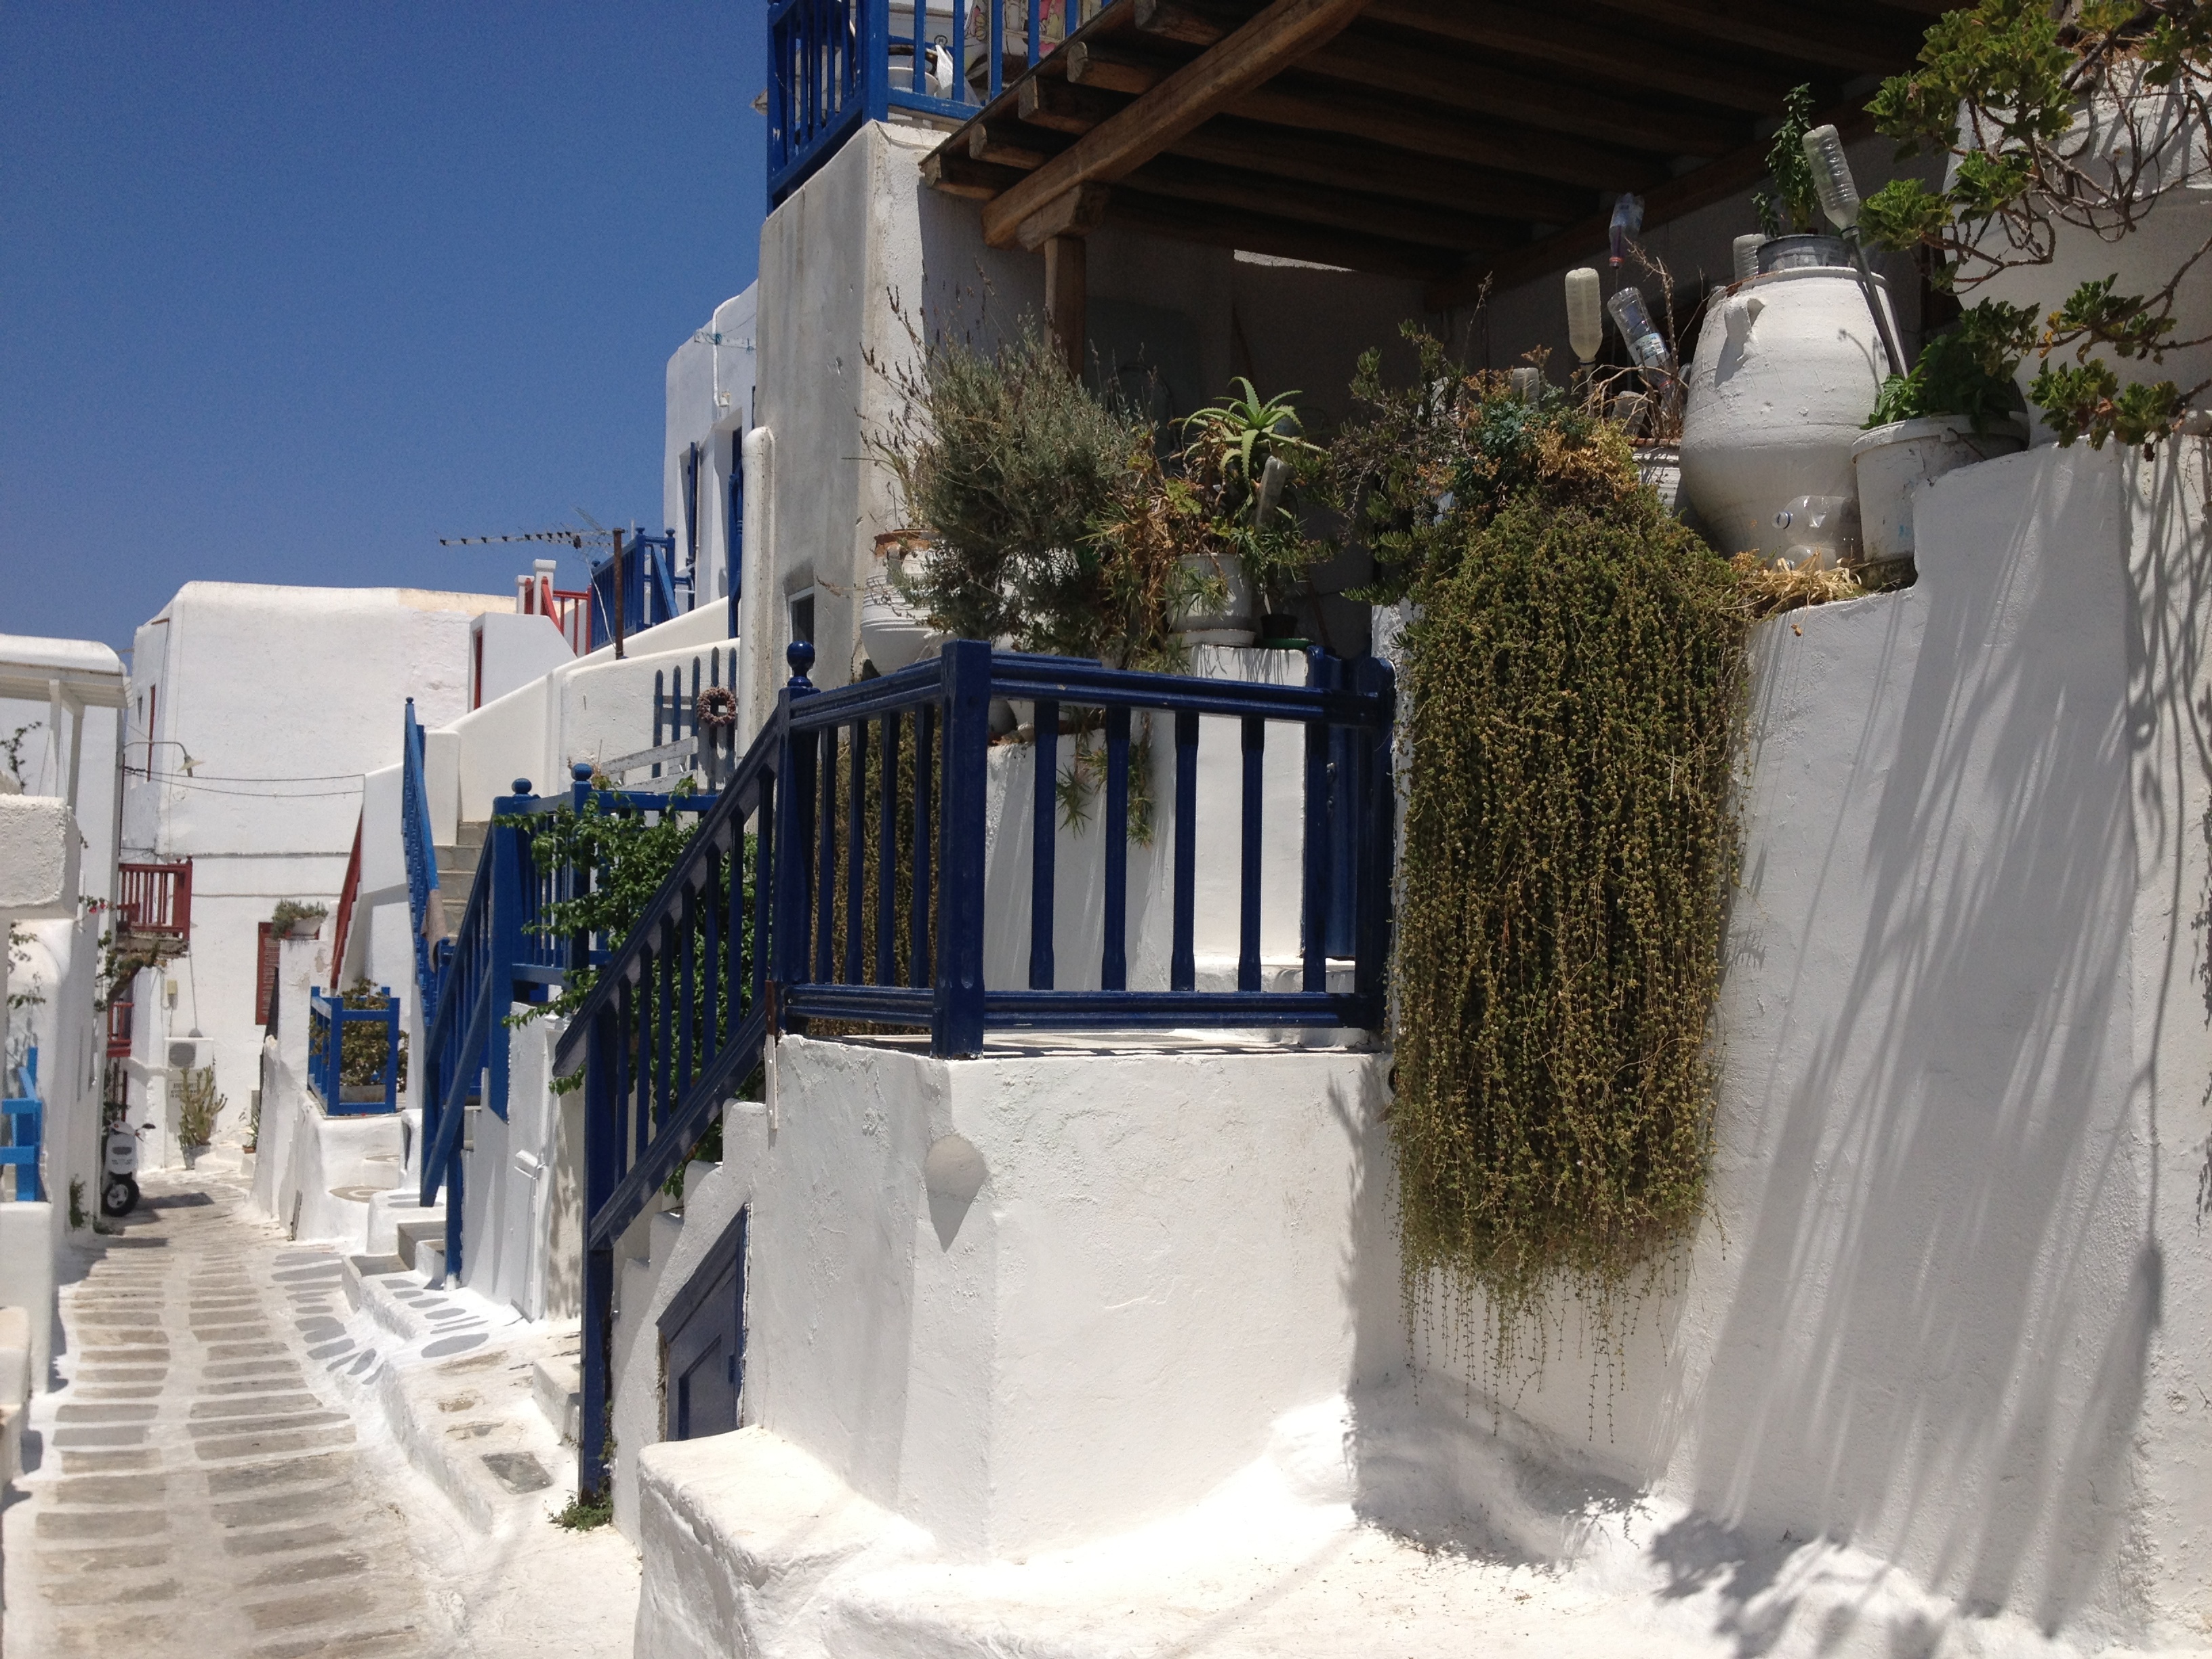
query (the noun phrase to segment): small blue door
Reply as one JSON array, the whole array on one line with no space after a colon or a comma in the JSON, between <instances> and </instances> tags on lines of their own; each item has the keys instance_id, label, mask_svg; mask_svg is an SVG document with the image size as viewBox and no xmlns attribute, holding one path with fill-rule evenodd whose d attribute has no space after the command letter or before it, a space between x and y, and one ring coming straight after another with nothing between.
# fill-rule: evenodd
<instances>
[{"instance_id":1,"label":"small blue door","mask_svg":"<svg viewBox=\"0 0 2212 1659\"><path fill-rule=\"evenodd\" d=\"M741 1385L744 1338L743 1302L747 1212L740 1210L678 1294L667 1305L659 1322L665 1354L666 1439L683 1440L730 1431L737 1427Z\"/></svg>"}]
</instances>

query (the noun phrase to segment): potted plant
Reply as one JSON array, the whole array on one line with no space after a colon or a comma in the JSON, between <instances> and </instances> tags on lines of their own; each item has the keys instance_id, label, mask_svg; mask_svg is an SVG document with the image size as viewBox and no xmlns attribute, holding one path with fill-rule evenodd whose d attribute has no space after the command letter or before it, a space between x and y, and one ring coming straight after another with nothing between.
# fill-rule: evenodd
<instances>
[{"instance_id":1,"label":"potted plant","mask_svg":"<svg viewBox=\"0 0 2212 1659\"><path fill-rule=\"evenodd\" d=\"M932 629L908 593L908 570L917 570L928 556L929 539L921 532L907 528L877 535L873 544L883 569L867 580L860 599L860 626L863 652L880 673L896 672L940 647L946 636Z\"/></svg>"},{"instance_id":2,"label":"potted plant","mask_svg":"<svg viewBox=\"0 0 2212 1659\"><path fill-rule=\"evenodd\" d=\"M1905 147L1948 158L1941 191L1910 179L1893 182L1864 203L1859 223L1870 240L1888 247L1929 249L1937 282L2008 307L2016 380L2058 442L2151 444L2191 417L2212 387L2212 33L2201 7L2162 0L2087 0L2057 17L2036 0L1983 0L1942 16L1929 28L1917 69L1887 81L1869 106L1879 131Z\"/></svg>"},{"instance_id":3,"label":"potted plant","mask_svg":"<svg viewBox=\"0 0 2212 1659\"><path fill-rule=\"evenodd\" d=\"M1257 605L1261 643L1297 645L1293 605L1322 549L1302 532L1301 513L1304 491L1317 477L1321 451L1304 437L1292 392L1262 399L1248 379L1236 380L1237 390L1183 421L1182 471L1204 512L1204 545L1184 557L1185 568L1212 592L1218 577L1225 615L1189 607L1174 625L1182 633L1250 626L1251 605Z\"/></svg>"},{"instance_id":4,"label":"potted plant","mask_svg":"<svg viewBox=\"0 0 2212 1659\"><path fill-rule=\"evenodd\" d=\"M187 1169L194 1168L201 1153L210 1146L221 1112L227 1104L227 1097L217 1092L215 1068L211 1066L185 1070L179 1076L178 1138Z\"/></svg>"},{"instance_id":5,"label":"potted plant","mask_svg":"<svg viewBox=\"0 0 2212 1659\"><path fill-rule=\"evenodd\" d=\"M1958 467L2024 448L2027 436L2014 377L2020 356L2011 345L2022 321L2010 307L1987 301L1967 311L1955 328L1929 341L1910 374L1887 380L1864 434L1852 447L1865 557L1870 563L1909 557L1914 551L1913 502L1921 486Z\"/></svg>"},{"instance_id":6,"label":"potted plant","mask_svg":"<svg viewBox=\"0 0 2212 1659\"><path fill-rule=\"evenodd\" d=\"M321 923L328 914L327 907L319 902L287 899L278 902L270 919L272 928L284 937L294 939L311 939L318 936Z\"/></svg>"},{"instance_id":7,"label":"potted plant","mask_svg":"<svg viewBox=\"0 0 2212 1659\"><path fill-rule=\"evenodd\" d=\"M1771 143L1767 161L1773 191L1755 192L1752 201L1765 238L1757 251L1757 270L1761 274L1784 270L1850 264L1849 248L1844 240L1826 230L1813 172L1802 144L1812 123L1814 96L1810 84L1795 87L1785 96L1784 118Z\"/></svg>"}]
</instances>

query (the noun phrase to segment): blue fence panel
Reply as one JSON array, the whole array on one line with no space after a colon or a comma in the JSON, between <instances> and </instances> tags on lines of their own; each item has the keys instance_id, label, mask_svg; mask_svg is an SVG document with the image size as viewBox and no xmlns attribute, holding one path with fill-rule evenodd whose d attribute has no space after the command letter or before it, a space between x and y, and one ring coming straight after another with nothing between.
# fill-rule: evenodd
<instances>
[{"instance_id":1,"label":"blue fence panel","mask_svg":"<svg viewBox=\"0 0 2212 1659\"><path fill-rule=\"evenodd\" d=\"M427 1010L434 1000L431 906L440 884L427 783L424 732L416 718L412 698L406 700L403 729L403 791L401 823L413 939L416 982L422 1006Z\"/></svg>"},{"instance_id":2,"label":"blue fence panel","mask_svg":"<svg viewBox=\"0 0 2212 1659\"><path fill-rule=\"evenodd\" d=\"M308 1085L329 1116L385 1115L396 1111L399 1055L399 1011L398 1000L386 988L379 987L382 1006L348 1007L339 997L311 989L309 1008ZM344 1080L343 1054L347 1031L365 1029L376 1031L376 1048L382 1058L378 1077L374 1081L349 1084Z\"/></svg>"},{"instance_id":3,"label":"blue fence panel","mask_svg":"<svg viewBox=\"0 0 2212 1659\"><path fill-rule=\"evenodd\" d=\"M8 1129L7 1145L0 1147L0 1167L12 1166L15 1170L14 1197L17 1201L42 1202L44 1195L40 1164L43 1131L43 1101L38 1092L38 1048L29 1047L15 1079L15 1093L0 1100L0 1121Z\"/></svg>"},{"instance_id":4,"label":"blue fence panel","mask_svg":"<svg viewBox=\"0 0 2212 1659\"><path fill-rule=\"evenodd\" d=\"M957 122L973 116L1103 8L1101 0L772 0L768 9L769 108L768 179L770 204L781 203L827 160L865 121L886 119L895 111Z\"/></svg>"},{"instance_id":5,"label":"blue fence panel","mask_svg":"<svg viewBox=\"0 0 2212 1659\"><path fill-rule=\"evenodd\" d=\"M625 639L684 613L690 607L692 574L676 570L674 532L671 530L656 538L640 534L626 537L621 561L620 631ZM617 630L615 560L612 554L592 566L589 590L590 648L596 650L615 641Z\"/></svg>"},{"instance_id":6,"label":"blue fence panel","mask_svg":"<svg viewBox=\"0 0 2212 1659\"><path fill-rule=\"evenodd\" d=\"M586 1079L583 1492L601 1488L615 1243L760 1060L769 1032L821 1018L927 1029L936 1054L976 1054L990 1028L1381 1027L1394 835L1390 748L1395 691L1387 665L1310 655L1308 685L1280 686L1116 671L1091 661L994 652L981 641L953 641L933 661L823 694L806 679L813 647L792 646L793 679L686 850L556 1043L556 1069L582 1059ZM984 963L989 708L997 698L1033 702L1036 714L1030 936L1026 989L987 986ZM1104 734L1104 916L1098 990L1056 989L1051 923L1061 714ZM1200 992L1194 969L1198 724L1204 716L1237 720L1243 734L1238 990ZM1174 729L1173 951L1165 988L1131 988L1127 982L1133 716L1166 715ZM1272 722L1302 727L1305 769L1300 988L1261 989L1264 745ZM1352 958L1351 988L1330 989L1331 957ZM872 897L863 854L872 821L877 839ZM900 915L898 852L908 851L908 909ZM902 961L896 942L902 919L910 940Z\"/></svg>"}]
</instances>

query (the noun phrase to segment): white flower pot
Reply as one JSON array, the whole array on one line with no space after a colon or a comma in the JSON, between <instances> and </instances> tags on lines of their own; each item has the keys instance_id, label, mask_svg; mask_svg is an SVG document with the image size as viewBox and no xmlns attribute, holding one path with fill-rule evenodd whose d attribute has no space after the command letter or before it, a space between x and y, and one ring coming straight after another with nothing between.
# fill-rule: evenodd
<instances>
[{"instance_id":1,"label":"white flower pot","mask_svg":"<svg viewBox=\"0 0 2212 1659\"><path fill-rule=\"evenodd\" d=\"M945 637L931 629L897 591L888 576L878 576L869 579L861 598L860 626L864 653L882 674L894 673L940 647Z\"/></svg>"},{"instance_id":2,"label":"white flower pot","mask_svg":"<svg viewBox=\"0 0 2212 1659\"><path fill-rule=\"evenodd\" d=\"M2026 446L2025 428L2010 423L1978 434L1964 417L1948 416L1893 422L1866 432L1852 447L1865 558L1875 562L1908 556L1915 553L1914 523L1915 500L1924 485L1945 473L1997 455L2017 452Z\"/></svg>"},{"instance_id":3,"label":"white flower pot","mask_svg":"<svg viewBox=\"0 0 2212 1659\"><path fill-rule=\"evenodd\" d=\"M1960 291L1967 305L1987 299L2033 307L2045 316L2058 307L2085 282L2113 276L2115 294L2149 295L2162 289L2187 260L2212 240L2212 158L2203 131L2191 124L2177 89L2149 89L2129 100L2134 136L2148 155L2141 185L2151 196L2133 232L2109 238L2085 227L2051 220L2050 262L2013 266ZM2102 182L2114 179L2115 151L2130 143L2129 124L2118 117L2116 100L2083 109L2063 146L2076 152L2076 164ZM2122 384L2172 380L2184 392L2212 376L2212 342L2166 353L2162 362L2119 359L2103 350L2090 353L2111 366ZM2197 261L2176 290L2171 338L2192 339L2212 334L2212 259ZM2043 362L2030 351L2014 375L2024 395ZM1993 257L2012 257L2001 227L1991 224L1984 241ZM2028 411L2035 442L2051 441L2051 434L2032 404ZM2075 359L2070 349L2052 360L2070 366ZM1956 179L1955 159L1946 185Z\"/></svg>"},{"instance_id":4,"label":"white flower pot","mask_svg":"<svg viewBox=\"0 0 2212 1659\"><path fill-rule=\"evenodd\" d=\"M1767 560L1785 555L1796 539L1775 517L1796 498L1849 496L1854 490L1851 451L1875 402L1887 361L1856 271L1828 266L1779 270L1741 283L1707 316L1690 369L1680 453L1681 487L1707 536L1724 556L1753 550ZM1886 289L1877 276L1876 291L1887 305Z\"/></svg>"},{"instance_id":5,"label":"white flower pot","mask_svg":"<svg viewBox=\"0 0 2212 1659\"><path fill-rule=\"evenodd\" d=\"M1170 623L1172 631L1182 636L1186 643L1249 647L1256 637L1256 599L1251 585L1243 573L1240 560L1231 556L1216 561L1202 555L1186 556L1181 562L1185 570L1196 577L1210 576L1218 570L1226 585L1226 597L1218 608L1197 605L1179 612Z\"/></svg>"}]
</instances>

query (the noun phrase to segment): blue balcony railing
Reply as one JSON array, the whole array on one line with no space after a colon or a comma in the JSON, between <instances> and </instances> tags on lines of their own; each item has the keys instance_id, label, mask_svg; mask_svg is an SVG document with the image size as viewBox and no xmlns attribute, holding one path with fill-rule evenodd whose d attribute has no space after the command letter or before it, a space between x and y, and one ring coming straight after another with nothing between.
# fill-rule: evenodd
<instances>
[{"instance_id":1,"label":"blue balcony railing","mask_svg":"<svg viewBox=\"0 0 2212 1659\"><path fill-rule=\"evenodd\" d=\"M1101 9L1102 0L771 0L769 8L769 190L771 204L785 200L865 121L886 119L894 110L955 123L967 120Z\"/></svg>"},{"instance_id":2,"label":"blue balcony railing","mask_svg":"<svg viewBox=\"0 0 2212 1659\"><path fill-rule=\"evenodd\" d=\"M791 647L794 677L684 854L556 1043L556 1069L583 1060L585 1085L584 1492L601 1486L614 1246L757 1066L771 1028L803 1030L811 1018L927 1030L936 1054L975 1055L989 1029L1382 1027L1394 830L1390 740L1395 692L1389 668L1371 658L1345 665L1314 652L1304 687L1117 672L1092 661L1006 653L957 641L933 661L822 694L805 680L812 647ZM1031 706L1034 752L1028 802L1008 806L1002 842L1026 808L1030 834L1025 986L986 983L990 708L1000 699ZM1065 720L1097 780L1101 932L1096 988L1061 988L1054 946ZM1156 986L1131 984L1129 848L1138 717L1170 747L1154 770L1171 775L1170 945ZM1269 991L1262 954L1267 742L1276 722L1300 728L1303 765L1297 987ZM1197 877L1200 837L1235 848L1239 873L1235 988L1199 987ZM1201 720L1237 721L1240 797L1232 827L1201 822L1198 784Z\"/></svg>"},{"instance_id":3,"label":"blue balcony railing","mask_svg":"<svg viewBox=\"0 0 2212 1659\"><path fill-rule=\"evenodd\" d=\"M619 942L592 935L552 937L539 925L548 906L589 890L592 872L571 864L540 864L532 827L517 823L560 810L641 812L704 811L714 803L711 795L673 795L594 789L590 765L579 763L568 792L543 798L532 794L529 780L515 780L513 794L494 799L494 815L459 924L432 951L432 985L426 1000L420 1203L427 1207L446 1198L446 1269L457 1277L464 1269L464 1129L469 1109L487 1109L502 1121L507 1117L510 1049L504 1022L516 1003L542 1003L574 967L604 960Z\"/></svg>"},{"instance_id":4,"label":"blue balcony railing","mask_svg":"<svg viewBox=\"0 0 2212 1659\"><path fill-rule=\"evenodd\" d=\"M398 1001L386 988L379 988L381 1006L348 1006L340 997L316 990L310 991L307 1071L307 1085L330 1116L368 1115L396 1112L400 1048ZM353 1036L351 1065L347 1057L348 1036Z\"/></svg>"},{"instance_id":5,"label":"blue balcony railing","mask_svg":"<svg viewBox=\"0 0 2212 1659\"><path fill-rule=\"evenodd\" d=\"M0 1100L0 1123L7 1132L7 1143L0 1147L0 1168L12 1166L15 1171L13 1196L17 1201L37 1202L43 1199L40 1160L43 1131L43 1102L38 1092L38 1048L29 1047L15 1079L14 1091Z\"/></svg>"},{"instance_id":6,"label":"blue balcony railing","mask_svg":"<svg viewBox=\"0 0 2212 1659\"><path fill-rule=\"evenodd\" d=\"M675 569L675 532L670 531L657 538L636 534L626 538L622 555L619 608L613 555L592 565L589 591L590 648L595 650L615 641L618 631L625 639L686 612L691 605L692 574Z\"/></svg>"}]
</instances>

